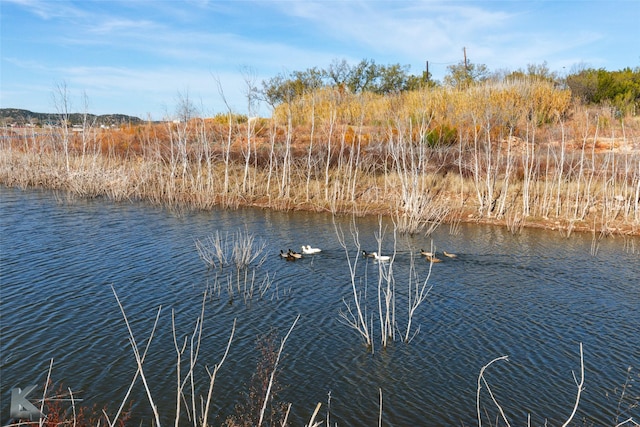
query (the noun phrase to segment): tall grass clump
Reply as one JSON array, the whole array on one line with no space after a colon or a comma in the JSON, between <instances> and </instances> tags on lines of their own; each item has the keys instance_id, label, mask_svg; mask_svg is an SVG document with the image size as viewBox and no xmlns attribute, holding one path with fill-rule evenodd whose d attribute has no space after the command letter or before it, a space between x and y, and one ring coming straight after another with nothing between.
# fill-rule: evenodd
<instances>
[{"instance_id":1,"label":"tall grass clump","mask_svg":"<svg viewBox=\"0 0 640 427\"><path fill-rule=\"evenodd\" d=\"M207 267L216 270L212 283L207 286L211 289L211 295L220 296L225 289L230 300L232 302L235 297L239 297L246 302L252 300L254 296L264 297L271 287L274 278L267 272L261 272L260 268L266 259L266 242L258 239L246 229L239 229L231 233L227 232L223 237L219 230L203 239L196 239L195 244L198 254Z\"/></svg>"},{"instance_id":2,"label":"tall grass clump","mask_svg":"<svg viewBox=\"0 0 640 427\"><path fill-rule=\"evenodd\" d=\"M243 230L239 229L232 233L226 232L223 238L219 230L202 240L198 239L195 240L195 245L200 257L208 267L219 268L233 264L238 270L248 268L249 266L260 267L264 262L266 258L264 251L266 247L266 242L255 238L255 236L246 229Z\"/></svg>"}]
</instances>

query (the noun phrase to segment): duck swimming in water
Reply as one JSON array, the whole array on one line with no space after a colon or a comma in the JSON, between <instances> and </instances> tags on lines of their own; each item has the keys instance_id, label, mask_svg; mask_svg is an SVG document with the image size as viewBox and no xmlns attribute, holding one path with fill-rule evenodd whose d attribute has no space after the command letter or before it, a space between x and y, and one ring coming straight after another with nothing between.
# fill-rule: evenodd
<instances>
[{"instance_id":1,"label":"duck swimming in water","mask_svg":"<svg viewBox=\"0 0 640 427\"><path fill-rule=\"evenodd\" d=\"M433 252L425 251L422 249L421 248L420 253L423 256L430 257L434 257L436 256L436 252L435 251Z\"/></svg>"},{"instance_id":2,"label":"duck swimming in water","mask_svg":"<svg viewBox=\"0 0 640 427\"><path fill-rule=\"evenodd\" d=\"M290 249L289 248L288 254L293 257L293 258L298 259L302 258L302 254L295 252Z\"/></svg>"},{"instance_id":3,"label":"duck swimming in water","mask_svg":"<svg viewBox=\"0 0 640 427\"><path fill-rule=\"evenodd\" d=\"M305 254L316 254L321 252L321 249L317 248L313 248L309 245L303 245L302 248L302 253Z\"/></svg>"},{"instance_id":4,"label":"duck swimming in water","mask_svg":"<svg viewBox=\"0 0 640 427\"><path fill-rule=\"evenodd\" d=\"M382 261L383 262L388 261L392 258L389 256L378 255L377 252L369 252L363 251L363 256L373 258L378 261Z\"/></svg>"},{"instance_id":5,"label":"duck swimming in water","mask_svg":"<svg viewBox=\"0 0 640 427\"><path fill-rule=\"evenodd\" d=\"M288 252L284 252L282 249L280 252L280 256L288 261L294 261L297 259Z\"/></svg>"},{"instance_id":6,"label":"duck swimming in water","mask_svg":"<svg viewBox=\"0 0 640 427\"><path fill-rule=\"evenodd\" d=\"M375 260L380 261L388 261L392 258L389 256L379 255L375 252L373 252L374 258Z\"/></svg>"}]
</instances>

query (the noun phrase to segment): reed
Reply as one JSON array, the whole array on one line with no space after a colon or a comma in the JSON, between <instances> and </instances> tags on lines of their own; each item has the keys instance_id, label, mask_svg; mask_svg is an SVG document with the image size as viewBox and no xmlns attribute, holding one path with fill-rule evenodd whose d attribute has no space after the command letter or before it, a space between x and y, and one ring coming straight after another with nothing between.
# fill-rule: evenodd
<instances>
[{"instance_id":1,"label":"reed","mask_svg":"<svg viewBox=\"0 0 640 427\"><path fill-rule=\"evenodd\" d=\"M263 336L259 337L256 346L260 356L246 393L240 400L235 408L234 414L227 417L223 425L227 427L255 426L259 425L261 413L263 418L267 420L266 425L285 425L291 406L279 400L278 396L282 388L279 381L276 362L279 355L277 344L277 336L274 332ZM271 384L268 397L266 391ZM263 413L262 407L266 408Z\"/></svg>"},{"instance_id":2,"label":"reed","mask_svg":"<svg viewBox=\"0 0 640 427\"><path fill-rule=\"evenodd\" d=\"M239 299L248 304L256 296L261 299L271 290L274 279L268 272L260 273L260 268L266 259L266 242L259 240L245 228L236 230L232 233L228 232L223 236L219 230L202 240L195 238L195 246L200 258L209 267L217 270L213 278L213 282L208 284L207 288L211 295L221 296L224 289L229 302ZM279 290L275 289L272 299L280 296ZM223 268L234 265L235 269Z\"/></svg>"},{"instance_id":3,"label":"reed","mask_svg":"<svg viewBox=\"0 0 640 427\"><path fill-rule=\"evenodd\" d=\"M421 280L415 269L415 262L413 252L411 256L409 271L409 276L407 281L408 285L407 301L408 309L407 313L406 330L404 338L405 342L410 343L413 338L420 332L420 325L413 333L412 330L413 319L416 312L426 300L434 285L428 283L432 273L433 261L430 262L428 272L425 279Z\"/></svg>"},{"instance_id":4,"label":"reed","mask_svg":"<svg viewBox=\"0 0 640 427\"><path fill-rule=\"evenodd\" d=\"M344 249L350 273L350 281L354 307L353 309L350 302L345 299L344 303L346 311L340 311L340 317L345 324L356 331L363 340L366 345L373 353L374 347L372 325L367 311L366 300L366 286L363 292L358 285L359 281L357 277L357 267L361 252L361 248L359 240L359 233L354 220L349 228L355 249L355 255L351 258L348 245L343 230L334 222L334 226L339 244Z\"/></svg>"},{"instance_id":5,"label":"reed","mask_svg":"<svg viewBox=\"0 0 640 427\"><path fill-rule=\"evenodd\" d=\"M387 263L375 259L374 266L377 270L375 286L369 286L368 263L365 267L364 277L358 274L358 265L362 252L359 240L359 233L354 220L349 227L354 249L352 257L350 250L351 245L347 243L343 230L334 223L337 239L344 250L350 274L351 290L351 297L343 300L344 308L339 314L341 321L359 335L369 350L374 354L376 341L379 337L381 347L385 348L398 339L409 344L421 328L413 329L413 320L418 310L426 300L433 286L428 284L433 263L430 263L429 271L425 279L421 280L416 271L414 259L412 254L408 273L406 298L400 296L394 274L394 260L396 255L397 225L393 229L394 250ZM382 225L382 221L379 217L379 229L375 236L378 245L377 254L382 254L383 241L386 230ZM406 321L399 320L402 312L399 306L406 307ZM374 328L379 329L379 334L374 333Z\"/></svg>"},{"instance_id":6,"label":"reed","mask_svg":"<svg viewBox=\"0 0 640 427\"><path fill-rule=\"evenodd\" d=\"M272 291L270 298L277 299L281 297L287 295L287 290L282 290L273 286L275 279L275 274L271 275L267 272L258 277L258 271L255 267L251 269L233 270L228 270L215 275L212 283L208 283L207 288L211 295L220 298L225 291L227 299L230 304L237 299L242 300L246 305L256 297L263 300L269 292Z\"/></svg>"},{"instance_id":7,"label":"reed","mask_svg":"<svg viewBox=\"0 0 640 427\"><path fill-rule=\"evenodd\" d=\"M204 240L196 239L195 244L197 250L200 257L207 266L210 267L216 268L216 265L221 268L228 263L225 251L225 244L218 229L214 234L207 236Z\"/></svg>"},{"instance_id":8,"label":"reed","mask_svg":"<svg viewBox=\"0 0 640 427\"><path fill-rule=\"evenodd\" d=\"M615 425L619 426L627 424L634 425L638 425L639 423L635 421L631 415L640 405L640 395L632 393L632 387L635 381L634 375L632 367L628 367L626 377L624 383L613 391L613 396L617 398L617 403L614 421ZM635 377L640 378L640 374L636 370ZM622 421L623 417L627 420Z\"/></svg>"},{"instance_id":9,"label":"reed","mask_svg":"<svg viewBox=\"0 0 640 427\"><path fill-rule=\"evenodd\" d=\"M201 380L193 374L199 365L200 350L207 297L206 291L203 296L201 313L195 322L192 333L180 343L177 338L177 331L174 312L172 312L172 326L174 347L176 351L176 373L177 377L176 392L175 425L177 426L184 422L181 415L184 408L189 423L196 427L205 427L209 425L210 413L214 387L217 375L228 356L236 327L235 320L228 341L219 362L215 364L212 370L206 368L208 378L204 382L205 395L198 397L195 390L202 386ZM261 394L248 402L252 407L245 406L244 410L248 412L256 411L257 416L246 418L243 414L243 420L251 419L258 422L250 425L285 425L290 408L283 412L282 405L272 407L271 416L267 424L265 417L267 407L277 389L276 374L286 342L300 317L298 315L282 340L277 352L267 345L263 346L261 363L255 374L266 380L266 388L260 390ZM114 290L114 295L119 306L129 333L130 342L136 359L137 370L130 386L134 385L139 376L142 380L149 402L154 414L154 425L161 426L161 411L169 408L159 408L154 404L153 395L147 383L143 368L144 360L155 332L161 310L159 309L144 351L141 353L131 329L123 306ZM229 417L225 424L231 426L246 425L234 417ZM122 414L119 410L113 420L107 418L108 426L115 426ZM122 403L123 406L129 397L130 388ZM183 361L183 357L188 351L188 360Z\"/></svg>"},{"instance_id":10,"label":"reed","mask_svg":"<svg viewBox=\"0 0 640 427\"><path fill-rule=\"evenodd\" d=\"M515 214L507 215L506 220L506 227L513 235L517 234L521 234L522 231L525 225L525 219L521 217L518 213L513 213Z\"/></svg>"},{"instance_id":11,"label":"reed","mask_svg":"<svg viewBox=\"0 0 640 427\"><path fill-rule=\"evenodd\" d=\"M207 294L203 294L201 311L185 338L179 342L175 311L171 313L173 343L176 353L176 409L155 406L152 392L146 380L144 363L156 331L161 312L159 307L144 348L139 347L123 305L114 289L114 296L122 314L136 362L135 374L117 412L110 416L106 411L79 405L80 400L68 387L66 391L61 387L50 395L53 358L50 363L40 408L47 416L38 421L12 420L6 427L38 425L48 427L59 425L94 425L123 426L130 423L132 413L124 408L130 405L130 392L140 377L154 416L151 425L162 426L161 421L170 413L175 415L174 426L191 424L195 427L210 426L210 412L216 378L227 358L236 330L235 319L226 345L219 360L212 369L206 368L207 376L204 381L195 374L200 364ZM288 425L288 418L292 405L279 401L276 396L281 387L278 381L278 371L285 345L300 319L299 314L277 346L276 335L265 336L257 343L260 355L252 383L245 400L237 405L235 414L227 416L223 425L231 427L254 425ZM613 391L617 400L615 414L611 426L639 425L633 414L640 400L632 391L633 374L630 366L623 386ZM511 425L506 412L498 400L485 376L486 371L496 362L509 360L507 355L493 359L481 368L477 379L476 408L478 427L483 425L482 393L484 389L496 411L495 420L501 420L506 425ZM576 387L575 403L563 426L570 425L578 409L585 386L585 368L583 346L580 342L580 373L573 375ZM307 425L316 427L325 423L316 419L322 406L318 402ZM379 388L379 404L378 425L382 425L383 405L383 390ZM326 424L330 424L331 392L328 393ZM491 423L491 408L484 407L485 416ZM423 292L424 287L414 287L418 295ZM198 390L203 390L207 393L197 397Z\"/></svg>"},{"instance_id":12,"label":"reed","mask_svg":"<svg viewBox=\"0 0 640 427\"><path fill-rule=\"evenodd\" d=\"M218 373L227 358L236 328L236 322L234 322L228 342L220 361L214 365L213 370L206 369L209 378L206 385L206 395L196 399L196 382L194 371L198 364L207 296L206 291L203 297L201 315L196 320L191 338L186 336L182 344L178 344L175 322L175 313L172 312L172 326L176 355L177 377L175 426L180 425L181 407L185 408L190 423L196 427L200 426L205 427L209 425L209 416L215 382ZM265 412L277 385L275 378L279 362L282 356L285 344L300 318L299 314L282 340L277 353L264 346L261 359L266 365L258 365L257 375L268 374L268 379L266 389L262 390L263 396L257 401L251 401L253 408L244 408L248 411L257 409L256 405L260 402L257 421L257 427L263 425L265 418ZM123 307L114 289L114 294L122 313L126 325L129 331L131 345L135 355L138 367L136 374L140 374L152 408L155 416L155 425L161 426L159 409L154 405L152 395L144 376L143 370L144 354L141 356ZM289 408L285 412L273 406L271 414L279 419L270 419L268 425L281 424L285 426ZM186 373L182 377L182 357L188 347L189 357L186 368ZM153 337L160 313L160 308L147 343L147 349ZM239 425L234 418L229 417L225 425ZM109 425L113 425L117 418L113 421L109 421ZM190 391L185 393L185 387ZM136 381L135 376L132 385Z\"/></svg>"},{"instance_id":13,"label":"reed","mask_svg":"<svg viewBox=\"0 0 640 427\"><path fill-rule=\"evenodd\" d=\"M214 233L203 240L197 239L195 241L196 248L200 257L208 267L221 268L233 262L237 270L247 269L252 264L256 269L262 265L266 258L264 251L266 247L266 241L258 240L246 228L243 230L237 230L231 234L227 232L223 238L219 230Z\"/></svg>"},{"instance_id":14,"label":"reed","mask_svg":"<svg viewBox=\"0 0 640 427\"><path fill-rule=\"evenodd\" d=\"M11 186L49 188L80 197L107 197L114 200L145 200L174 209L210 209L216 205L231 209L245 205L284 210L302 209L361 215L387 215L397 223L399 233L431 233L443 223L470 221L502 224L514 230L514 220L521 219L525 226L567 227L565 231L608 230L610 234L640 234L640 120L635 117L615 117L610 109L587 107L570 101L568 93L544 82L520 81L482 84L468 89L435 88L389 96L340 93L323 88L277 107L270 119L242 117L230 111L215 119L199 118L187 99L183 99L186 120L179 123L147 124L138 127L124 126L119 129L95 129L88 122L79 135L62 126L42 133L5 127L0 144L0 183Z\"/></svg>"},{"instance_id":15,"label":"reed","mask_svg":"<svg viewBox=\"0 0 640 427\"><path fill-rule=\"evenodd\" d=\"M256 268L261 266L266 258L264 251L267 245L265 241L259 241L246 229L243 231L237 230L235 234L233 249L232 250L232 258L237 269L245 269L256 261Z\"/></svg>"}]
</instances>

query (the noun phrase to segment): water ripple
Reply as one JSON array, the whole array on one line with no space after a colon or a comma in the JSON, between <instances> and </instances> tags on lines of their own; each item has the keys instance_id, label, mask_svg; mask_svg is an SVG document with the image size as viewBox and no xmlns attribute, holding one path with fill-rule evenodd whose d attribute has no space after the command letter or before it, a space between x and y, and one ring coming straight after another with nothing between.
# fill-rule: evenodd
<instances>
[{"instance_id":1,"label":"water ripple","mask_svg":"<svg viewBox=\"0 0 640 427\"><path fill-rule=\"evenodd\" d=\"M306 213L282 213L258 210L195 212L177 216L143 204L112 204L99 200L80 200L60 204L50 193L0 188L3 205L0 215L2 234L0 304L2 396L15 386L44 382L50 359L54 359L53 378L81 391L84 399L98 405L118 405L135 373L135 363L126 326L112 291L113 286L125 310L138 345L145 347L160 306L159 322L144 365L160 408L175 407L176 357L172 329L172 311L179 342L189 341L201 312L203 294L208 288L197 375L199 393L206 387L206 365L210 369L221 359L235 319L237 325L231 349L214 389L216 418L221 423L246 393L259 358L257 339L271 332L278 344L298 314L302 317L288 340L280 366L281 398L294 403L290 419L295 424L305 424L318 401L326 404L331 396L331 421L340 425L377 425L379 394L382 390L385 425L432 425L475 424L475 387L480 368L494 358L508 354L509 361L491 366L486 377L503 405L508 408L512 424L524 425L530 412L532 424L556 423L565 418L576 394L572 373L579 369L579 342L584 344L588 386L579 414L601 425L612 419L616 408L605 396L624 382L627 366L640 367L637 309L640 298L640 272L637 254L625 253L620 242L602 240L596 257L591 256L591 240L578 234L574 240L538 230L527 230L516 236L495 227L464 226L456 237L439 230L430 238L415 236L400 241L393 266L399 298L406 297L410 254L432 243L458 253L459 257L434 265L430 281L434 289L415 315L413 327L421 331L409 345L398 340L385 349L380 347L378 323L373 324L375 354L370 353L357 333L339 320L339 313L354 299L344 251L338 243L330 216ZM256 294L246 301L238 291L235 269L208 270L197 254L193 241L215 232L246 228L267 243L270 253L256 274L258 282L268 275L272 285L261 300ZM358 257L358 285L370 319L377 317L376 289L379 265ZM279 249L298 249L302 243L323 247L323 253L288 263L278 256ZM377 219L365 218L358 220L363 248L376 248ZM151 416L143 389L136 384L133 394L136 421L147 425ZM397 303L398 337L405 332L407 309L404 298ZM419 257L414 260L417 273L424 279L430 266ZM233 290L229 293L225 276L232 273ZM383 242L384 252L392 253L393 242ZM340 224L348 231L349 218ZM350 256L359 256L351 246ZM483 402L491 412L491 401Z\"/></svg>"}]
</instances>

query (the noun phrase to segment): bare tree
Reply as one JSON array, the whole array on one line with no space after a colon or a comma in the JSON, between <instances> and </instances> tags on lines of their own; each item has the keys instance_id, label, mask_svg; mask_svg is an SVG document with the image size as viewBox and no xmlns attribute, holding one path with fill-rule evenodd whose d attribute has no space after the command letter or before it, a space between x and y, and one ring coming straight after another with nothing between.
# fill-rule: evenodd
<instances>
[{"instance_id":1,"label":"bare tree","mask_svg":"<svg viewBox=\"0 0 640 427\"><path fill-rule=\"evenodd\" d=\"M70 96L67 84L64 80L63 82L57 83L53 95L53 100L54 106L59 117L59 123L61 131L61 142L62 142L65 159L66 172L70 174L70 161L69 156L70 132L69 128L71 124L70 121L70 113L71 105Z\"/></svg>"},{"instance_id":2,"label":"bare tree","mask_svg":"<svg viewBox=\"0 0 640 427\"><path fill-rule=\"evenodd\" d=\"M177 120L175 121L176 141L178 152L178 156L182 166L182 174L183 182L186 177L189 164L188 154L189 128L191 120L197 117L198 113L196 108L191 99L188 91L178 93L177 116Z\"/></svg>"},{"instance_id":3,"label":"bare tree","mask_svg":"<svg viewBox=\"0 0 640 427\"><path fill-rule=\"evenodd\" d=\"M364 296L358 288L357 271L357 265L360 258L360 252L361 248L359 240L359 232L353 219L350 229L351 236L356 249L353 259L351 258L344 234L343 230L336 223L334 217L334 226L339 243L345 251L349 268L352 295L355 308L352 308L350 304L345 301L346 312L341 312L340 316L347 325L356 330L363 339L366 345L373 351L373 346L371 326L369 321L365 303L366 299L366 289Z\"/></svg>"},{"instance_id":4,"label":"bare tree","mask_svg":"<svg viewBox=\"0 0 640 427\"><path fill-rule=\"evenodd\" d=\"M223 150L223 159L225 167L223 190L223 197L227 198L229 190L229 179L230 156L233 131L234 119L233 112L225 96L220 79L214 76L218 88L218 92L224 103L227 109L227 114L228 122L227 120L228 130L226 144Z\"/></svg>"},{"instance_id":5,"label":"bare tree","mask_svg":"<svg viewBox=\"0 0 640 427\"><path fill-rule=\"evenodd\" d=\"M256 71L248 67L242 68L242 74L245 84L245 95L247 102L247 109L248 117L246 131L246 149L243 149L243 153L245 158L245 164L242 187L243 194L247 192L247 183L249 172L251 153L251 142L254 135L256 121L259 104L259 90L256 85L257 80Z\"/></svg>"}]
</instances>

